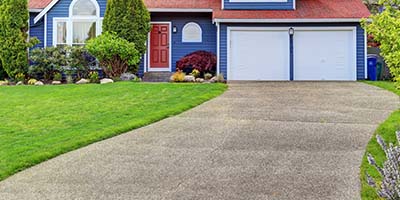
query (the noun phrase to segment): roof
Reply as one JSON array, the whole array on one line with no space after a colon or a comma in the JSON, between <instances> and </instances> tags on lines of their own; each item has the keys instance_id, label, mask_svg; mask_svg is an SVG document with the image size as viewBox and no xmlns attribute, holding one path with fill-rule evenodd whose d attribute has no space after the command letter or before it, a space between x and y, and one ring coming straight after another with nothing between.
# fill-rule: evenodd
<instances>
[{"instance_id":1,"label":"roof","mask_svg":"<svg viewBox=\"0 0 400 200\"><path fill-rule=\"evenodd\" d=\"M217 20L220 19L231 19L241 20L248 19L281 20L322 19L343 19L358 19L370 17L370 12L361 0L297 0L295 10L221 10L221 0L144 0L146 5L150 11L155 10L160 11L164 10L170 12L178 10L183 13L187 9L198 10L203 9L207 9L213 12L213 19ZM29 9L45 9L41 12L46 12L59 0L29 0Z\"/></svg>"},{"instance_id":2,"label":"roof","mask_svg":"<svg viewBox=\"0 0 400 200\"><path fill-rule=\"evenodd\" d=\"M29 0L29 1L28 5L29 9L42 9L46 7L48 5L49 5L52 0Z\"/></svg>"}]
</instances>

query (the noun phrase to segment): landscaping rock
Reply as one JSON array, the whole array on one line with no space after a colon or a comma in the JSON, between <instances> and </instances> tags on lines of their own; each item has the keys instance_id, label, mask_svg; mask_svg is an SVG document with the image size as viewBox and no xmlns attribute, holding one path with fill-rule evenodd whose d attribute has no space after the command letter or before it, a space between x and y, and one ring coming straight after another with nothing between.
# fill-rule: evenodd
<instances>
[{"instance_id":1,"label":"landscaping rock","mask_svg":"<svg viewBox=\"0 0 400 200\"><path fill-rule=\"evenodd\" d=\"M82 79L77 82L75 83L78 84L88 84L89 82L90 81L86 79Z\"/></svg>"},{"instance_id":2,"label":"landscaping rock","mask_svg":"<svg viewBox=\"0 0 400 200\"><path fill-rule=\"evenodd\" d=\"M17 86L21 85L25 85L24 84L22 81L18 81L20 82L17 82L16 86L17 84Z\"/></svg>"},{"instance_id":3,"label":"landscaping rock","mask_svg":"<svg viewBox=\"0 0 400 200\"><path fill-rule=\"evenodd\" d=\"M101 79L100 82L100 84L106 84L113 83L115 82L111 79L105 78L106 79Z\"/></svg>"},{"instance_id":4,"label":"landscaping rock","mask_svg":"<svg viewBox=\"0 0 400 200\"><path fill-rule=\"evenodd\" d=\"M195 77L190 75L186 75L188 76L185 76L184 81L187 82L195 82Z\"/></svg>"},{"instance_id":5,"label":"landscaping rock","mask_svg":"<svg viewBox=\"0 0 400 200\"><path fill-rule=\"evenodd\" d=\"M137 76L131 73L125 73L121 75L120 78L121 81L131 81L137 78Z\"/></svg>"},{"instance_id":6,"label":"landscaping rock","mask_svg":"<svg viewBox=\"0 0 400 200\"><path fill-rule=\"evenodd\" d=\"M216 83L217 81L217 77L214 77L210 79L210 83Z\"/></svg>"},{"instance_id":7,"label":"landscaping rock","mask_svg":"<svg viewBox=\"0 0 400 200\"><path fill-rule=\"evenodd\" d=\"M205 80L201 78L198 78L197 77L196 82L201 83L203 83Z\"/></svg>"},{"instance_id":8,"label":"landscaping rock","mask_svg":"<svg viewBox=\"0 0 400 200\"><path fill-rule=\"evenodd\" d=\"M52 81L52 85L61 85L62 84L61 81Z\"/></svg>"},{"instance_id":9,"label":"landscaping rock","mask_svg":"<svg viewBox=\"0 0 400 200\"><path fill-rule=\"evenodd\" d=\"M41 81L37 81L35 84L35 86L43 86L45 84Z\"/></svg>"}]
</instances>

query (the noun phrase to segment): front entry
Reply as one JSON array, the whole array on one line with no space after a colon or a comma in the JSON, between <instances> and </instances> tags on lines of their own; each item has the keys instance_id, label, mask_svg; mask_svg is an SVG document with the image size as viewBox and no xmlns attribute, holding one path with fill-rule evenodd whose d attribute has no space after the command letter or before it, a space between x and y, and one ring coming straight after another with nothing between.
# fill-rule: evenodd
<instances>
[{"instance_id":1,"label":"front entry","mask_svg":"<svg viewBox=\"0 0 400 200\"><path fill-rule=\"evenodd\" d=\"M169 71L170 69L170 24L168 23L152 23L152 29L150 35L150 62L149 71Z\"/></svg>"}]
</instances>

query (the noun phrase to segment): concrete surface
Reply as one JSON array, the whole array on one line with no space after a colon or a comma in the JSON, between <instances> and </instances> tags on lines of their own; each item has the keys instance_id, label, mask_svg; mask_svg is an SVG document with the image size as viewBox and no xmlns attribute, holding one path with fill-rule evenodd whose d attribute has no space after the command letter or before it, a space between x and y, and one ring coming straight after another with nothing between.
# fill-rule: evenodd
<instances>
[{"instance_id":1,"label":"concrete surface","mask_svg":"<svg viewBox=\"0 0 400 200\"><path fill-rule=\"evenodd\" d=\"M61 156L24 171L0 183L0 199L141 199L225 199L229 200L246 199L280 200L285 199L320 200L350 200L359 199L359 166L367 143L379 123L386 119L389 114L399 106L399 98L393 94L362 83L310 82L280 83L232 83L229 90L223 95L194 109L180 115Z\"/></svg>"}]
</instances>

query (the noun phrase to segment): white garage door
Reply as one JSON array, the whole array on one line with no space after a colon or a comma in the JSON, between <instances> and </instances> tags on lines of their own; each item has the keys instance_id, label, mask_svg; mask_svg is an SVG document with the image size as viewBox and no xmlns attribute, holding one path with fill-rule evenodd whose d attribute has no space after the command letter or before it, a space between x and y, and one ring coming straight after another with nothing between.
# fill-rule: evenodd
<instances>
[{"instance_id":1,"label":"white garage door","mask_svg":"<svg viewBox=\"0 0 400 200\"><path fill-rule=\"evenodd\" d=\"M269 80L273 81L284 80L289 80L289 43L287 31L283 30L272 31L258 30L232 30L230 33L230 52L228 52L229 57L228 70L228 80Z\"/></svg>"},{"instance_id":2,"label":"white garage door","mask_svg":"<svg viewBox=\"0 0 400 200\"><path fill-rule=\"evenodd\" d=\"M354 37L354 32L351 30L327 30L323 31L309 30L296 30L294 38L294 80L356 80L355 44Z\"/></svg>"}]
</instances>

